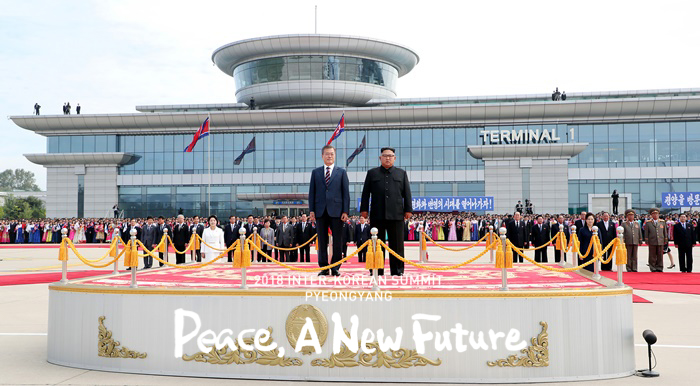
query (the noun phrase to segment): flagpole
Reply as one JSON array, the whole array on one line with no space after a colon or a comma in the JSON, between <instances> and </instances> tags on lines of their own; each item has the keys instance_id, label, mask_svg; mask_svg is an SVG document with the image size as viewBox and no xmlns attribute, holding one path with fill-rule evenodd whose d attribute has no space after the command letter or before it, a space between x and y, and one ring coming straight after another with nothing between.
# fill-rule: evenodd
<instances>
[{"instance_id":1,"label":"flagpole","mask_svg":"<svg viewBox=\"0 0 700 386\"><path fill-rule=\"evenodd\" d=\"M210 216L212 214L211 207L210 202L211 204L211 134L211 130L212 126L211 123L210 114L208 114L209 129L208 140L208 190L207 195L208 193L207 207Z\"/></svg>"}]
</instances>

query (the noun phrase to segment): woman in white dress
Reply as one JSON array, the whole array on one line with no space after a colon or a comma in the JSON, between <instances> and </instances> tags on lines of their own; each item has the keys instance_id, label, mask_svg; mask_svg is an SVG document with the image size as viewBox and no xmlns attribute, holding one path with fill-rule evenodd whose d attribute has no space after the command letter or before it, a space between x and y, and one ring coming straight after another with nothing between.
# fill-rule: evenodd
<instances>
[{"instance_id":1,"label":"woman in white dress","mask_svg":"<svg viewBox=\"0 0 700 386\"><path fill-rule=\"evenodd\" d=\"M201 247L202 261L213 259L222 253L222 250L226 249L224 238L224 233L222 229L218 227L218 220L215 215L211 215L208 219L209 227L205 228L203 232ZM218 248L220 250L212 249L214 248Z\"/></svg>"}]
</instances>

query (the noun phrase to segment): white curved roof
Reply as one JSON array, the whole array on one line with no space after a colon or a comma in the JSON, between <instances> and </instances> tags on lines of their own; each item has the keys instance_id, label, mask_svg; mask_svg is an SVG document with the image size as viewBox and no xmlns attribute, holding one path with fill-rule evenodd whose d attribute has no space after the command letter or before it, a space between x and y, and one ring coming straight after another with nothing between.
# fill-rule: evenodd
<instances>
[{"instance_id":1,"label":"white curved roof","mask_svg":"<svg viewBox=\"0 0 700 386\"><path fill-rule=\"evenodd\" d=\"M398 69L399 77L411 71L419 61L419 56L412 50L399 44L369 38L339 35L301 34L297 35L281 35L255 38L233 42L216 49L212 55L212 60L220 70L231 76L235 67L242 63L261 58L295 55L332 55L349 56L374 59L391 64Z\"/></svg>"},{"instance_id":2,"label":"white curved roof","mask_svg":"<svg viewBox=\"0 0 700 386\"><path fill-rule=\"evenodd\" d=\"M57 153L45 154L41 153L33 154L23 154L29 161L33 163L46 166L51 165L96 165L100 164L107 165L122 165L127 163L137 156L131 153L115 152L104 152L102 153Z\"/></svg>"}]
</instances>

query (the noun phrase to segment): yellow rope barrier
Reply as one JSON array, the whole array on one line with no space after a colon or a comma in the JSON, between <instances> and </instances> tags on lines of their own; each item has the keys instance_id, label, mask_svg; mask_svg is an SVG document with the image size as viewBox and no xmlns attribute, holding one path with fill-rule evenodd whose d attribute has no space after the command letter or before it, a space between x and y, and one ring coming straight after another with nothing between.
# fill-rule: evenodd
<instances>
[{"instance_id":1,"label":"yellow rope barrier","mask_svg":"<svg viewBox=\"0 0 700 386\"><path fill-rule=\"evenodd\" d=\"M66 242L68 246L74 253L84 264L94 268L103 268L108 266L112 264L116 261L119 260L126 250L126 248L117 256L112 260L106 263L102 264L96 264L84 258L78 251L75 247L72 241L68 238L65 238Z\"/></svg>"},{"instance_id":2,"label":"yellow rope barrier","mask_svg":"<svg viewBox=\"0 0 700 386\"><path fill-rule=\"evenodd\" d=\"M273 249L284 251L288 251L299 250L299 249L304 247L309 244L314 240L317 238L317 234L313 236L311 236L313 237L303 244L297 247L287 248L285 248L274 246L270 244L266 241L260 237L259 238L262 242L269 246Z\"/></svg>"},{"instance_id":3,"label":"yellow rope barrier","mask_svg":"<svg viewBox=\"0 0 700 386\"><path fill-rule=\"evenodd\" d=\"M334 263L324 267L308 268L300 268L288 265L273 258L263 252L261 248L253 244L252 247L260 254L264 257L272 262L277 264L281 266L292 270L304 272L314 272L318 271L327 270L339 265L351 258L355 256L372 241L368 240L363 244L354 252L343 259Z\"/></svg>"},{"instance_id":4,"label":"yellow rope barrier","mask_svg":"<svg viewBox=\"0 0 700 386\"><path fill-rule=\"evenodd\" d=\"M117 240L112 241L112 242L110 247L106 254L100 258L93 260L88 259L83 257L84 260L92 263L96 263L101 261L108 257L116 247L115 245L117 241Z\"/></svg>"},{"instance_id":5,"label":"yellow rope barrier","mask_svg":"<svg viewBox=\"0 0 700 386\"><path fill-rule=\"evenodd\" d=\"M227 249L216 248L210 245L205 242L204 241L198 234L196 234L197 239L203 244L213 250L218 251L226 251Z\"/></svg>"},{"instance_id":6,"label":"yellow rope barrier","mask_svg":"<svg viewBox=\"0 0 700 386\"><path fill-rule=\"evenodd\" d=\"M149 251L146 253L161 263L167 265L171 267L183 269L195 269L204 267L209 265L228 255L227 254L228 251L233 249L240 244L240 239L233 243L228 249L218 256L211 261L199 264L189 265L183 265L173 264L159 258L159 256L152 254L154 253ZM138 240L136 240L137 243L143 247L144 247L142 243Z\"/></svg>"},{"instance_id":7,"label":"yellow rope barrier","mask_svg":"<svg viewBox=\"0 0 700 386\"><path fill-rule=\"evenodd\" d=\"M523 248L522 250L529 251L535 251L548 246L556 239L558 238L558 235L557 235L544 244L538 247L532 248L526 248L528 249Z\"/></svg>"},{"instance_id":8,"label":"yellow rope barrier","mask_svg":"<svg viewBox=\"0 0 700 386\"><path fill-rule=\"evenodd\" d=\"M191 239L189 243L186 246L184 251L179 251L174 245L174 243L168 234L166 237L168 240L170 245L172 245L174 250L175 250L175 253L180 254L184 254L191 250L192 242L194 242L195 241Z\"/></svg>"},{"instance_id":9,"label":"yellow rope barrier","mask_svg":"<svg viewBox=\"0 0 700 386\"><path fill-rule=\"evenodd\" d=\"M537 266L544 269L557 272L567 272L576 271L581 269L595 262L596 260L595 258L583 264L579 265L575 267L565 268L557 268L544 265L537 262L524 254L521 249L516 247L507 239L507 244L511 247L513 251L519 255L524 259Z\"/></svg>"},{"instance_id":10,"label":"yellow rope barrier","mask_svg":"<svg viewBox=\"0 0 700 386\"><path fill-rule=\"evenodd\" d=\"M399 255L388 247L385 243L378 239L378 244L382 246L392 255L402 261L409 264L422 269L434 271L444 271L462 267L471 263L477 260L486 254L490 249L489 249L493 244L486 247L486 249L473 258L469 259L462 263L455 265L443 267L433 267L424 265L419 263L415 263ZM498 243L495 240L494 243Z\"/></svg>"},{"instance_id":11,"label":"yellow rope barrier","mask_svg":"<svg viewBox=\"0 0 700 386\"><path fill-rule=\"evenodd\" d=\"M462 248L451 248L443 246L438 243L428 236L426 232L420 232L424 234L425 238L431 242L433 244L445 250L456 252L458 252L468 250L476 246L481 242L485 240L489 235L488 233L483 237L472 245Z\"/></svg>"}]
</instances>

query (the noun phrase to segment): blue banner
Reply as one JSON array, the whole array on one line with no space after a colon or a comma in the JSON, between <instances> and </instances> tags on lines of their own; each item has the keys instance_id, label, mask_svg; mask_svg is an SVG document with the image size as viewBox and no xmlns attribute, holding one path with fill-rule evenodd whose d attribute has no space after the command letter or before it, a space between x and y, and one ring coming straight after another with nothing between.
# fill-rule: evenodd
<instances>
[{"instance_id":1,"label":"blue banner","mask_svg":"<svg viewBox=\"0 0 700 386\"><path fill-rule=\"evenodd\" d=\"M662 207L667 208L676 208L685 207L700 206L700 192L663 192L661 196Z\"/></svg>"},{"instance_id":2,"label":"blue banner","mask_svg":"<svg viewBox=\"0 0 700 386\"><path fill-rule=\"evenodd\" d=\"M451 212L456 211L460 212L477 211L494 211L494 198L491 196L445 196L443 197L413 197L412 202L413 212ZM357 204L358 212L362 201L358 197Z\"/></svg>"}]
</instances>

